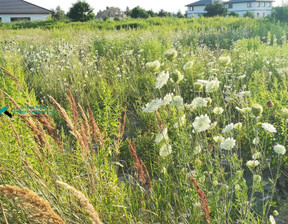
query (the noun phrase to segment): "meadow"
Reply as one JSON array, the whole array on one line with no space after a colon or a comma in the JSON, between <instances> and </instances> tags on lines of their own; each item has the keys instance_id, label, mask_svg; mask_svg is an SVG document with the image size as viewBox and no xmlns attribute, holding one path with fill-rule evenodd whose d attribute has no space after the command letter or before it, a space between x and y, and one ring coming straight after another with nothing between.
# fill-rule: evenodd
<instances>
[{"instance_id":1,"label":"meadow","mask_svg":"<svg viewBox=\"0 0 288 224\"><path fill-rule=\"evenodd\" d=\"M60 223L74 224L105 223L159 223L196 224L206 223L261 224L288 223L288 163L287 159L288 99L288 24L262 19L218 17L193 19L155 18L132 20L78 23L54 22L37 22L0 24L0 109L6 106L13 118L0 113L0 223L8 224ZM36 110L51 112L37 114Z\"/></svg>"}]
</instances>

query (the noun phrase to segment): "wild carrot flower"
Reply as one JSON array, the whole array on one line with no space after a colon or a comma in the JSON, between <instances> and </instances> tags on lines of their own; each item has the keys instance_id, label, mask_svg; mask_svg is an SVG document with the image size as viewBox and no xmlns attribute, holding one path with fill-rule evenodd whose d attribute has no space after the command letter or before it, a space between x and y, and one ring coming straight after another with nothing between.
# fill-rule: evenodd
<instances>
[{"instance_id":1,"label":"wild carrot flower","mask_svg":"<svg viewBox=\"0 0 288 224\"><path fill-rule=\"evenodd\" d=\"M270 214L269 219L270 223L272 224L276 224L276 222L273 216L271 215Z\"/></svg>"},{"instance_id":2,"label":"wild carrot flower","mask_svg":"<svg viewBox=\"0 0 288 224\"><path fill-rule=\"evenodd\" d=\"M161 107L163 103L162 99L157 99L153 100L151 103L147 103L145 109L144 107L143 112L147 113L156 111L157 110Z\"/></svg>"},{"instance_id":3,"label":"wild carrot flower","mask_svg":"<svg viewBox=\"0 0 288 224\"><path fill-rule=\"evenodd\" d=\"M194 98L191 104L192 107L200 108L203 107L207 107L207 105L208 101L205 99L201 97L197 97L195 98Z\"/></svg>"},{"instance_id":4,"label":"wild carrot flower","mask_svg":"<svg viewBox=\"0 0 288 224\"><path fill-rule=\"evenodd\" d=\"M277 154L284 155L286 152L286 150L284 146L279 144L278 144L274 146L273 149Z\"/></svg>"},{"instance_id":5,"label":"wild carrot flower","mask_svg":"<svg viewBox=\"0 0 288 224\"><path fill-rule=\"evenodd\" d=\"M281 117L287 119L288 119L288 109L286 108L284 108L279 111Z\"/></svg>"},{"instance_id":6,"label":"wild carrot flower","mask_svg":"<svg viewBox=\"0 0 288 224\"><path fill-rule=\"evenodd\" d=\"M236 140L232 138L229 138L225 139L225 140L221 142L220 147L221 149L230 150L235 146Z\"/></svg>"},{"instance_id":7,"label":"wild carrot flower","mask_svg":"<svg viewBox=\"0 0 288 224\"><path fill-rule=\"evenodd\" d=\"M182 106L183 104L183 98L180 96L174 96L172 101L171 104L172 105L178 108Z\"/></svg>"},{"instance_id":8,"label":"wild carrot flower","mask_svg":"<svg viewBox=\"0 0 288 224\"><path fill-rule=\"evenodd\" d=\"M261 115L263 112L263 107L259 104L256 104L252 105L252 111L253 115L257 117L261 116Z\"/></svg>"},{"instance_id":9,"label":"wild carrot flower","mask_svg":"<svg viewBox=\"0 0 288 224\"><path fill-rule=\"evenodd\" d=\"M275 133L278 131L276 129L272 124L268 123L262 123L261 127L265 130L271 133Z\"/></svg>"},{"instance_id":10,"label":"wild carrot flower","mask_svg":"<svg viewBox=\"0 0 288 224\"><path fill-rule=\"evenodd\" d=\"M254 168L259 165L259 161L257 160L250 160L246 162L246 166L250 169Z\"/></svg>"},{"instance_id":11,"label":"wild carrot flower","mask_svg":"<svg viewBox=\"0 0 288 224\"><path fill-rule=\"evenodd\" d=\"M196 117L192 125L193 125L193 126L196 131L197 132L201 132L209 129L211 121L207 114L203 115L199 116L201 117Z\"/></svg>"},{"instance_id":12,"label":"wild carrot flower","mask_svg":"<svg viewBox=\"0 0 288 224\"><path fill-rule=\"evenodd\" d=\"M217 143L223 142L224 141L224 137L220 136L217 136L213 137L213 140Z\"/></svg>"},{"instance_id":13,"label":"wild carrot flower","mask_svg":"<svg viewBox=\"0 0 288 224\"><path fill-rule=\"evenodd\" d=\"M165 51L164 55L167 59L171 61L177 58L177 54L178 55L176 50L174 49L169 49Z\"/></svg>"},{"instance_id":14,"label":"wild carrot flower","mask_svg":"<svg viewBox=\"0 0 288 224\"><path fill-rule=\"evenodd\" d=\"M215 79L207 83L205 88L207 93L209 93L217 91L219 87L219 83L220 83L216 77Z\"/></svg>"},{"instance_id":15,"label":"wild carrot flower","mask_svg":"<svg viewBox=\"0 0 288 224\"><path fill-rule=\"evenodd\" d=\"M172 146L169 144L165 143L161 146L159 154L161 157L165 157L171 154L172 152Z\"/></svg>"},{"instance_id":16,"label":"wild carrot flower","mask_svg":"<svg viewBox=\"0 0 288 224\"><path fill-rule=\"evenodd\" d=\"M173 93L168 93L170 94L166 94L163 99L163 103L162 104L163 106L166 105L170 104L173 99Z\"/></svg>"},{"instance_id":17,"label":"wild carrot flower","mask_svg":"<svg viewBox=\"0 0 288 224\"><path fill-rule=\"evenodd\" d=\"M160 89L166 84L169 79L169 74L167 71L166 74L163 70L158 76L156 80L155 87L159 89Z\"/></svg>"},{"instance_id":18,"label":"wild carrot flower","mask_svg":"<svg viewBox=\"0 0 288 224\"><path fill-rule=\"evenodd\" d=\"M160 62L156 60L157 61L149 62L145 64L146 70L153 72L155 72L159 70L160 66Z\"/></svg>"},{"instance_id":19,"label":"wild carrot flower","mask_svg":"<svg viewBox=\"0 0 288 224\"><path fill-rule=\"evenodd\" d=\"M222 133L227 133L231 132L234 128L234 124L232 123L224 127L224 130L223 128Z\"/></svg>"},{"instance_id":20,"label":"wild carrot flower","mask_svg":"<svg viewBox=\"0 0 288 224\"><path fill-rule=\"evenodd\" d=\"M163 131L156 136L155 143L158 144L163 140L168 140L169 138L167 132L168 132L167 128L164 128Z\"/></svg>"},{"instance_id":21,"label":"wild carrot flower","mask_svg":"<svg viewBox=\"0 0 288 224\"><path fill-rule=\"evenodd\" d=\"M241 130L242 126L242 124L243 123L239 122L235 124L234 125L234 129L239 130Z\"/></svg>"},{"instance_id":22,"label":"wild carrot flower","mask_svg":"<svg viewBox=\"0 0 288 224\"><path fill-rule=\"evenodd\" d=\"M216 107L213 109L213 113L218 114L218 115L223 113L224 109L221 107Z\"/></svg>"}]
</instances>

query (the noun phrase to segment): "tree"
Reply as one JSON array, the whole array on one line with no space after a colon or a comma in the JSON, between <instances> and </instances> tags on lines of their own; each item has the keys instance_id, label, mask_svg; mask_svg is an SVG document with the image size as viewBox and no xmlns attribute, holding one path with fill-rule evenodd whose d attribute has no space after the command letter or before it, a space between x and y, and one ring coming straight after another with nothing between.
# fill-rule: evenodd
<instances>
[{"instance_id":1,"label":"tree","mask_svg":"<svg viewBox=\"0 0 288 224\"><path fill-rule=\"evenodd\" d=\"M283 6L281 7L277 7L273 8L271 16L271 18L276 20L277 21L288 22L288 6Z\"/></svg>"},{"instance_id":2,"label":"tree","mask_svg":"<svg viewBox=\"0 0 288 224\"><path fill-rule=\"evenodd\" d=\"M180 10L179 10L176 15L177 18L185 18L185 17L181 12Z\"/></svg>"},{"instance_id":3,"label":"tree","mask_svg":"<svg viewBox=\"0 0 288 224\"><path fill-rule=\"evenodd\" d=\"M229 16L238 17L239 17L239 14L233 11L229 13Z\"/></svg>"},{"instance_id":4,"label":"tree","mask_svg":"<svg viewBox=\"0 0 288 224\"><path fill-rule=\"evenodd\" d=\"M67 17L74 21L79 21L83 22L87 21L92 20L96 17L95 16L91 7L88 3L81 1L76 2L78 3L74 3L67 14Z\"/></svg>"},{"instance_id":5,"label":"tree","mask_svg":"<svg viewBox=\"0 0 288 224\"><path fill-rule=\"evenodd\" d=\"M215 2L211 4L207 4L205 7L205 11L208 12L203 15L207 17L221 16L225 16L227 15L227 11L228 11L224 4L220 3L222 2L216 1Z\"/></svg>"},{"instance_id":6,"label":"tree","mask_svg":"<svg viewBox=\"0 0 288 224\"><path fill-rule=\"evenodd\" d=\"M55 10L52 10L52 18L56 20L64 20L66 19L65 12L59 7L61 6L57 6Z\"/></svg>"},{"instance_id":7,"label":"tree","mask_svg":"<svg viewBox=\"0 0 288 224\"><path fill-rule=\"evenodd\" d=\"M147 11L143 9L138 6L134 8L131 10L130 16L133 18L148 18L149 16L147 12L145 12Z\"/></svg>"},{"instance_id":8,"label":"tree","mask_svg":"<svg viewBox=\"0 0 288 224\"><path fill-rule=\"evenodd\" d=\"M152 9L150 10L147 11L147 12L150 17L156 17L157 16L157 12L156 14Z\"/></svg>"},{"instance_id":9,"label":"tree","mask_svg":"<svg viewBox=\"0 0 288 224\"><path fill-rule=\"evenodd\" d=\"M254 18L255 17L253 13L250 11L246 11L246 12L243 16L243 17L247 17Z\"/></svg>"}]
</instances>

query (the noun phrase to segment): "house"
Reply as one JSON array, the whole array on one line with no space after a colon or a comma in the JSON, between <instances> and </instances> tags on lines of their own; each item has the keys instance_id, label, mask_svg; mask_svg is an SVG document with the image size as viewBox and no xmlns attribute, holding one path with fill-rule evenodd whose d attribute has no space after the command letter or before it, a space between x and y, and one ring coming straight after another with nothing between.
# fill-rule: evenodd
<instances>
[{"instance_id":1,"label":"house","mask_svg":"<svg viewBox=\"0 0 288 224\"><path fill-rule=\"evenodd\" d=\"M273 0L230 0L224 3L226 6L228 10L228 14L230 12L235 12L242 16L248 11L251 11L254 15L256 17L265 17L271 14L272 10L272 6Z\"/></svg>"},{"instance_id":2,"label":"house","mask_svg":"<svg viewBox=\"0 0 288 224\"><path fill-rule=\"evenodd\" d=\"M27 21L47 20L50 13L52 13L51 11L41 7L25 1L21 0L0 0L0 21L3 22L25 21Z\"/></svg>"},{"instance_id":3,"label":"house","mask_svg":"<svg viewBox=\"0 0 288 224\"><path fill-rule=\"evenodd\" d=\"M226 2L222 2L224 3L228 10L228 14L230 12L235 12L242 16L248 11L251 11L254 15L256 17L264 17L270 15L272 11L272 6L273 0L230 0ZM194 17L196 18L206 13L205 8L206 4L211 4L215 1L213 0L200 0L185 6L187 7L187 18Z\"/></svg>"},{"instance_id":4,"label":"house","mask_svg":"<svg viewBox=\"0 0 288 224\"><path fill-rule=\"evenodd\" d=\"M101 10L97 13L96 18L97 19L104 19L106 18L113 19L117 18L122 19L126 17L126 16L119 8L113 7L106 7L106 10L102 11Z\"/></svg>"}]
</instances>

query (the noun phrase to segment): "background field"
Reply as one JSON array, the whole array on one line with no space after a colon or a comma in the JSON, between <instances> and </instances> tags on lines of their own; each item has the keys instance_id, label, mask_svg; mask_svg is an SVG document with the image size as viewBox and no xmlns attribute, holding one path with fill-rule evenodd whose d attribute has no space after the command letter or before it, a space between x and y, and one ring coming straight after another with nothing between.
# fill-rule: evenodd
<instances>
[{"instance_id":1,"label":"background field","mask_svg":"<svg viewBox=\"0 0 288 224\"><path fill-rule=\"evenodd\" d=\"M22 106L46 106L56 113L43 117L14 114L12 119L0 114L0 223L94 223L98 223L96 216L104 223L272 223L274 217L278 223L288 223L288 172L287 153L283 155L275 153L274 146L280 144L287 148L287 114L283 113L283 108L288 108L288 65L287 24L248 18L214 18L184 19L171 18L78 23L51 22L0 24L0 66L0 108L7 106L10 112ZM195 120L202 115L207 115L211 121L207 130L197 132ZM157 99L169 98L173 93L172 102L160 105L155 101L153 112L145 113L145 105ZM35 200L19 189L29 189L48 202L55 213L48 209L44 202ZM229 138L237 141L231 150L224 149L220 142ZM255 117L255 103L263 106L263 111ZM260 165L248 168L246 162L258 160ZM220 80L219 87L217 83L209 90L207 83ZM264 128L263 123L270 123L276 130ZM223 113L212 112L215 107L222 107ZM169 80L163 81L160 76L169 73ZM80 196L63 182L82 192ZM165 83L162 88L156 88L161 80ZM83 199L85 194L92 207ZM171 54L167 54L168 49L174 49ZM6 184L15 188L5 188ZM153 64L146 64L158 60Z\"/></svg>"}]
</instances>

